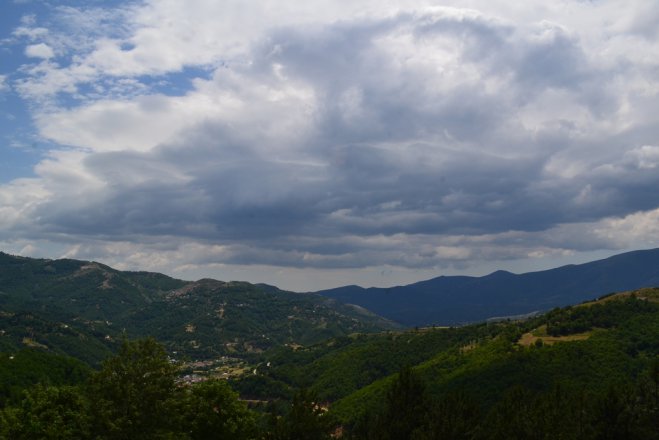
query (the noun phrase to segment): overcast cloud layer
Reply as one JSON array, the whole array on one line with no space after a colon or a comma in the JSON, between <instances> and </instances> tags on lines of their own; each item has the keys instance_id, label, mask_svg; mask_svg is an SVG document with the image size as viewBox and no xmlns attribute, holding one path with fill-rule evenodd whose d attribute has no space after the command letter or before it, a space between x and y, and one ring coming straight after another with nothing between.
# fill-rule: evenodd
<instances>
[{"instance_id":1,"label":"overcast cloud layer","mask_svg":"<svg viewBox=\"0 0 659 440\"><path fill-rule=\"evenodd\" d=\"M652 1L388 1L276 1L152 0L141 2L62 2L21 16L1 40L4 58L12 56L17 68L0 70L0 102L11 116L11 98L26 104L33 125L14 129L29 132L42 146L29 175L0 180L0 248L22 255L95 259L123 268L163 271L176 276L267 281L289 289L307 290L346 284L394 285L445 273L480 273L499 267L522 271L630 249L659 247L659 3ZM22 146L5 144L1 154Z\"/></svg>"}]
</instances>

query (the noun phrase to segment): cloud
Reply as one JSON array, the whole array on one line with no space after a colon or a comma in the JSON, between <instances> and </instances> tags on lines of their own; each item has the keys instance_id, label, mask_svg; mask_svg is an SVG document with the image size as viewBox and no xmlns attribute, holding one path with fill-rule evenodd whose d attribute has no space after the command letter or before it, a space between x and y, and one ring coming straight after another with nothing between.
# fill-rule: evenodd
<instances>
[{"instance_id":1,"label":"cloud","mask_svg":"<svg viewBox=\"0 0 659 440\"><path fill-rule=\"evenodd\" d=\"M35 58L48 59L52 58L56 55L51 47L44 43L40 43L38 44L30 45L26 47L25 51L25 55L29 57Z\"/></svg>"},{"instance_id":2,"label":"cloud","mask_svg":"<svg viewBox=\"0 0 659 440\"><path fill-rule=\"evenodd\" d=\"M346 270L377 266L410 270L462 269L479 261L500 261L641 246L659 207L657 164L657 59L624 49L632 41L651 51L659 47L651 33L627 30L634 21L611 3L569 2L565 13L555 6L484 4L474 9L426 7L425 2L357 2L344 12L327 1L313 7L283 2L279 9L201 1L185 6L169 1L154 1L114 11L58 9L58 22L98 28L93 39L83 38L79 50L53 26L46 32L28 32L42 25L36 22L17 34L68 55L69 65L46 60L22 68L16 88L29 102L48 103L33 112L40 135L54 147L35 169L36 177L0 186L1 216L0 240L27 240L56 243L66 256L132 261L136 266L177 270L247 266ZM177 93L167 93L172 82L184 81ZM581 27L577 18L589 17Z\"/></svg>"}]
</instances>

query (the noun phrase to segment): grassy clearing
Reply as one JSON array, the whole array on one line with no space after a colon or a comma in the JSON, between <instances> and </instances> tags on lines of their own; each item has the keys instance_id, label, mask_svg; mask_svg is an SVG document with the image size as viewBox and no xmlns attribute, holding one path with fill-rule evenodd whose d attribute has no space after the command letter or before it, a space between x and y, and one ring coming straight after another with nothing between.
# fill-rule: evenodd
<instances>
[{"instance_id":1,"label":"grassy clearing","mask_svg":"<svg viewBox=\"0 0 659 440\"><path fill-rule=\"evenodd\" d=\"M24 345L28 346L26 347L37 348L46 349L47 351L48 347L47 346L38 342L31 338L25 337L24 337L22 341Z\"/></svg>"},{"instance_id":2,"label":"grassy clearing","mask_svg":"<svg viewBox=\"0 0 659 440\"><path fill-rule=\"evenodd\" d=\"M543 344L552 345L558 342L566 342L582 340L586 340L593 334L592 330L587 332L579 333L563 336L549 336L546 332L546 325L543 325L532 331L526 333L518 340L518 345L528 347L540 340Z\"/></svg>"}]
</instances>

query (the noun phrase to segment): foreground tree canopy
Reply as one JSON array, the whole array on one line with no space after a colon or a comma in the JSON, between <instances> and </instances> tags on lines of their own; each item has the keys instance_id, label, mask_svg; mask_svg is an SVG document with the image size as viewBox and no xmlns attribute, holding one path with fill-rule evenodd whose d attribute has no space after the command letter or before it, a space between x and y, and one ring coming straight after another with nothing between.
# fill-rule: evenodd
<instances>
[{"instance_id":1,"label":"foreground tree canopy","mask_svg":"<svg viewBox=\"0 0 659 440\"><path fill-rule=\"evenodd\" d=\"M162 346L153 339L124 341L118 354L105 362L101 370L93 374L86 383L78 387L37 386L27 391L20 405L5 408L0 415L0 436L4 439L145 439L179 438L184 439L250 439L256 437L256 419L225 381L210 381L190 387L176 385L177 368L170 360Z\"/></svg>"}]
</instances>

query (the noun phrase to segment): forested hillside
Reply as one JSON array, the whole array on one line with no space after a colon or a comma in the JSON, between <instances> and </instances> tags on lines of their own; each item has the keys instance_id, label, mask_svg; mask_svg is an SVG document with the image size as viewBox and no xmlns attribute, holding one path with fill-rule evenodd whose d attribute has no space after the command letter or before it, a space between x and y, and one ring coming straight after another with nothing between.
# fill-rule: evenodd
<instances>
[{"instance_id":1,"label":"forested hillside","mask_svg":"<svg viewBox=\"0 0 659 440\"><path fill-rule=\"evenodd\" d=\"M429 328L400 332L332 338L320 344L266 351L241 379L221 380L211 374L197 384L182 383L180 367L155 340L124 341L118 354L106 360L99 371L92 372L57 359L24 358L21 365L58 365L59 377L48 385L40 384L5 397L0 415L0 438L135 438L330 439L330 435L355 439L626 439L657 439L659 432L659 289L646 289L608 296L597 301L560 309L526 321L486 323L456 328ZM11 374L11 359L0 357L2 375Z\"/></svg>"},{"instance_id":2,"label":"forested hillside","mask_svg":"<svg viewBox=\"0 0 659 440\"><path fill-rule=\"evenodd\" d=\"M343 305L334 300L311 294L301 294L283 291L273 287L242 282L223 282L214 280L182 281L161 274L141 272L122 272L98 263L72 260L29 259L0 253L0 351L18 350L23 347L40 347L53 353L69 355L94 365L114 351L123 337L134 338L152 336L163 342L169 351L192 359L203 360L225 355L249 355L283 344L306 345L334 336L399 328L399 326L357 307Z\"/></svg>"},{"instance_id":3,"label":"forested hillside","mask_svg":"<svg viewBox=\"0 0 659 440\"><path fill-rule=\"evenodd\" d=\"M307 387L322 401L329 403L330 411L337 423L355 430L357 438L556 438L606 438L604 424L624 420L629 426L639 424L639 433L624 438L644 438L656 425L658 394L655 387L659 378L659 289L645 289L610 296L595 302L554 310L542 316L519 322L486 323L454 328L426 328L405 332L337 339L302 350L281 350L266 358L270 365L259 377L247 377L237 384L238 389L256 399L260 387L265 391L261 398L273 391L281 393L289 387L291 392L299 387ZM391 411L409 416L406 435L387 437L386 432L400 429L388 424L402 419ZM566 423L557 427L545 418L549 410L554 420L566 419ZM457 430L447 437L439 436L443 429ZM583 413L583 420L574 420L574 411ZM412 387L407 391L395 391L397 387ZM460 427L468 429L456 437ZM418 429L415 437L405 436ZM511 419L510 411L519 412ZM614 411L612 416L601 411ZM402 370L405 377L395 374Z\"/></svg>"}]
</instances>

